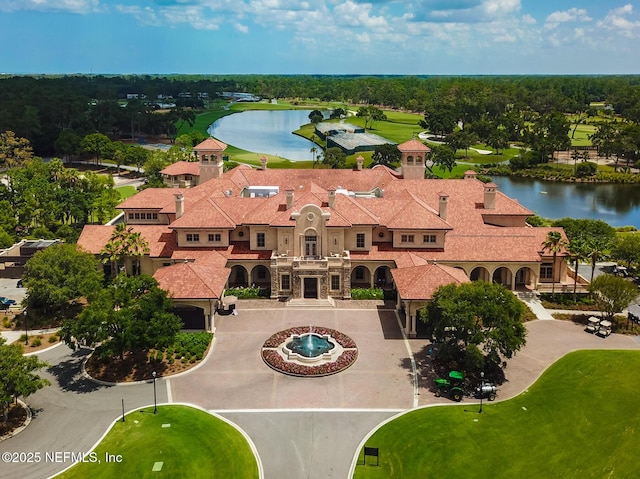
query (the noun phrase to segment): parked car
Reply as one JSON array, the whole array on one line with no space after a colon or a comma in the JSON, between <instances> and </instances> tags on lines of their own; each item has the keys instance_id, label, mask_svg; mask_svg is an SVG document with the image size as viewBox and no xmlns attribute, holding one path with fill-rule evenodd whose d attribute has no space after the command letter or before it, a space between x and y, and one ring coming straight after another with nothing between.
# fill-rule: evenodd
<instances>
[{"instance_id":1,"label":"parked car","mask_svg":"<svg viewBox=\"0 0 640 479\"><path fill-rule=\"evenodd\" d=\"M0 302L6 303L10 305L12 305L16 304L16 302L15 300L0 296Z\"/></svg>"}]
</instances>

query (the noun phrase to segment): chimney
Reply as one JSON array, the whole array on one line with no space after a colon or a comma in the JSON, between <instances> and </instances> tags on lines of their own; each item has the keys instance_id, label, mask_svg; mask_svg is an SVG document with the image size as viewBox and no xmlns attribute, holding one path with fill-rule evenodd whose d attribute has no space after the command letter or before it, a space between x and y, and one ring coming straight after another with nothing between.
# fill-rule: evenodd
<instances>
[{"instance_id":1,"label":"chimney","mask_svg":"<svg viewBox=\"0 0 640 479\"><path fill-rule=\"evenodd\" d=\"M484 185L484 209L495 209L495 205L497 186L495 183L488 183Z\"/></svg>"},{"instance_id":2,"label":"chimney","mask_svg":"<svg viewBox=\"0 0 640 479\"><path fill-rule=\"evenodd\" d=\"M267 170L267 157L263 155L260 159L262 167L261 165L261 168L263 170Z\"/></svg>"},{"instance_id":3,"label":"chimney","mask_svg":"<svg viewBox=\"0 0 640 479\"><path fill-rule=\"evenodd\" d=\"M446 221L447 220L448 206L448 202L449 196L445 193L440 193L439 196L439 209L438 211L439 217Z\"/></svg>"},{"instance_id":4,"label":"chimney","mask_svg":"<svg viewBox=\"0 0 640 479\"><path fill-rule=\"evenodd\" d=\"M334 208L336 195L336 190L332 188L328 190L328 204L329 208Z\"/></svg>"},{"instance_id":5,"label":"chimney","mask_svg":"<svg viewBox=\"0 0 640 479\"><path fill-rule=\"evenodd\" d=\"M294 204L294 190L290 188L286 190L286 208L287 210L292 208Z\"/></svg>"},{"instance_id":6,"label":"chimney","mask_svg":"<svg viewBox=\"0 0 640 479\"><path fill-rule=\"evenodd\" d=\"M184 213L184 195L181 193L177 193L179 194L174 194L175 198L176 219L180 218Z\"/></svg>"},{"instance_id":7,"label":"chimney","mask_svg":"<svg viewBox=\"0 0 640 479\"><path fill-rule=\"evenodd\" d=\"M357 162L357 169L358 171L362 171L363 167L363 163L364 159L361 155L359 156L358 156L356 160Z\"/></svg>"},{"instance_id":8,"label":"chimney","mask_svg":"<svg viewBox=\"0 0 640 479\"><path fill-rule=\"evenodd\" d=\"M466 170L464 174L464 178L465 180L470 179L477 179L477 172L473 170Z\"/></svg>"}]
</instances>

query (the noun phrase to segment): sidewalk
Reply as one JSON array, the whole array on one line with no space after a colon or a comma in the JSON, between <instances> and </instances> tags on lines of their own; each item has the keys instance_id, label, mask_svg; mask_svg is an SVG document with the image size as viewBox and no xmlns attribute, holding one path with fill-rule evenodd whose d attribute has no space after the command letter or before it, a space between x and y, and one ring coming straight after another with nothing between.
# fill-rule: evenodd
<instances>
[{"instance_id":1,"label":"sidewalk","mask_svg":"<svg viewBox=\"0 0 640 479\"><path fill-rule=\"evenodd\" d=\"M540 320L554 320L554 319L550 312L545 308L537 297L520 297L520 300L523 301L536 316Z\"/></svg>"},{"instance_id":2,"label":"sidewalk","mask_svg":"<svg viewBox=\"0 0 640 479\"><path fill-rule=\"evenodd\" d=\"M4 330L0 332L0 336L6 339L6 344L10 344L18 340L26 332L23 330L12 330L8 331ZM61 328L52 328L50 329L42 329L28 330L28 336L52 333L57 331Z\"/></svg>"}]
</instances>

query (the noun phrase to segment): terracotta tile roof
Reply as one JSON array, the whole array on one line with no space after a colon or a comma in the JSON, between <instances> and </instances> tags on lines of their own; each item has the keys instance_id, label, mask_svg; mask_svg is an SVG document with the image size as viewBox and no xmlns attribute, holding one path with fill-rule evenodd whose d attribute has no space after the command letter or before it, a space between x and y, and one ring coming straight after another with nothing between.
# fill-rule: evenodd
<instances>
[{"instance_id":1,"label":"terracotta tile roof","mask_svg":"<svg viewBox=\"0 0 640 479\"><path fill-rule=\"evenodd\" d=\"M99 254L109 240L116 226L94 225L85 225L78 239L77 244L82 250L95 255Z\"/></svg>"},{"instance_id":2,"label":"terracotta tile roof","mask_svg":"<svg viewBox=\"0 0 640 479\"><path fill-rule=\"evenodd\" d=\"M170 176L186 175L199 176L200 170L200 166L198 162L179 161L172 164L160 171L160 173Z\"/></svg>"},{"instance_id":3,"label":"terracotta tile roof","mask_svg":"<svg viewBox=\"0 0 640 479\"><path fill-rule=\"evenodd\" d=\"M139 232L149 245L149 257L169 258L176 247L176 242L174 232L166 225L131 225L133 232ZM96 225L87 225L83 229L77 243L83 249L93 254L99 254L109 240L116 226Z\"/></svg>"},{"instance_id":4,"label":"terracotta tile roof","mask_svg":"<svg viewBox=\"0 0 640 479\"><path fill-rule=\"evenodd\" d=\"M398 145L398 149L402 152L409 152L413 151L422 152L429 152L432 150L428 146L418 140L414 138L403 143Z\"/></svg>"},{"instance_id":5,"label":"terracotta tile roof","mask_svg":"<svg viewBox=\"0 0 640 479\"><path fill-rule=\"evenodd\" d=\"M240 188L250 185L270 185L279 186L282 192L288 187L295 189L296 194L302 190L310 190L313 182L325 191L332 187L335 188L339 186L352 191L365 192L373 190L378 187L382 188L394 181L400 181L389 168L364 169L360 171L348 170L318 169L297 169L279 170L275 169L259 170L247 168L235 168L225 174L225 178L230 179Z\"/></svg>"},{"instance_id":6,"label":"terracotta tile roof","mask_svg":"<svg viewBox=\"0 0 640 479\"><path fill-rule=\"evenodd\" d=\"M160 287L168 291L170 296L176 299L204 299L217 298L221 297L229 276L231 269L224 267L220 267L208 264L184 263L180 263L158 269L153 277L158 281Z\"/></svg>"},{"instance_id":7,"label":"terracotta tile roof","mask_svg":"<svg viewBox=\"0 0 640 479\"><path fill-rule=\"evenodd\" d=\"M227 148L226 144L212 137L210 137L205 140L194 147L194 150L198 151L201 150L223 150Z\"/></svg>"},{"instance_id":8,"label":"terracotta tile roof","mask_svg":"<svg viewBox=\"0 0 640 479\"><path fill-rule=\"evenodd\" d=\"M170 228L205 228L234 229L236 224L218 203L223 202L224 198L210 198L204 201L198 202L193 205L185 205L185 214L171 223Z\"/></svg>"},{"instance_id":9,"label":"terracotta tile roof","mask_svg":"<svg viewBox=\"0 0 640 479\"><path fill-rule=\"evenodd\" d=\"M464 271L444 265L438 264L427 264L424 265L391 270L395 285L398 291L400 297L404 300L430 300L437 289L441 286L453 283L461 284L470 282Z\"/></svg>"},{"instance_id":10,"label":"terracotta tile roof","mask_svg":"<svg viewBox=\"0 0 640 479\"><path fill-rule=\"evenodd\" d=\"M147 188L128 198L117 206L118 209L147 209L160 210L169 205L173 207L173 212L175 212L175 195L187 191L186 189L178 188Z\"/></svg>"},{"instance_id":11,"label":"terracotta tile roof","mask_svg":"<svg viewBox=\"0 0 640 479\"><path fill-rule=\"evenodd\" d=\"M177 249L172 253L171 258L174 261L180 261L189 262L193 261L199 264L207 264L220 267L225 267L227 260L225 256L227 248L201 248L191 247L189 248L183 248Z\"/></svg>"}]
</instances>

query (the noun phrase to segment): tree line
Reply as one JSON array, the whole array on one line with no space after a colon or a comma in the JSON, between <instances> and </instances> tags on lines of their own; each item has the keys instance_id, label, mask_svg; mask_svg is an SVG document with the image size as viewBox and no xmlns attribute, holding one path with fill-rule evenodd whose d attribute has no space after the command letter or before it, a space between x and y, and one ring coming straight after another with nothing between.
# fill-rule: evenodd
<instances>
[{"instance_id":1,"label":"tree line","mask_svg":"<svg viewBox=\"0 0 640 479\"><path fill-rule=\"evenodd\" d=\"M10 130L29 141L38 156L67 155L56 143L62 134L83 137L91 133L102 133L112 139L131 138L140 135L162 135L174 138L181 122L193 122L193 111L206 106L203 98L212 100L225 91L249 92L264 98L314 99L360 105L372 105L423 113L431 131L441 133L459 121L463 125L484 119L493 120L511 112L534 112L540 116L556 112L582 115L588 111L592 102L603 102L610 107L612 112L636 123L640 120L640 76L474 76L448 77L268 75L168 76L135 75L107 76L72 75L68 76L0 76L0 131ZM158 114L156 104L159 98L171 97L176 107Z\"/></svg>"}]
</instances>

